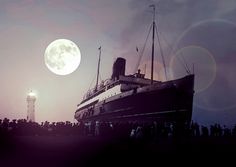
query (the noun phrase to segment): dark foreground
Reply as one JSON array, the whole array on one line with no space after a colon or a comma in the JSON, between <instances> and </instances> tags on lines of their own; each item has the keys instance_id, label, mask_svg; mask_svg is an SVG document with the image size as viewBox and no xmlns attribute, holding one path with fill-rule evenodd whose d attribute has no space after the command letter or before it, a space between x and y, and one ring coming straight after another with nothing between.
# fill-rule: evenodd
<instances>
[{"instance_id":1,"label":"dark foreground","mask_svg":"<svg viewBox=\"0 0 236 167\"><path fill-rule=\"evenodd\" d=\"M158 166L164 163L165 165L172 164L176 166L190 164L200 164L206 161L213 163L222 162L225 164L230 160L234 160L230 158L236 154L236 137L211 137L171 138L161 138L153 140L143 141L145 140L132 140L129 138L82 136L72 135L74 136L16 136L1 138L0 163L0 167L7 166L55 166L128 166L140 166L141 164L145 164L145 166Z\"/></svg>"}]
</instances>

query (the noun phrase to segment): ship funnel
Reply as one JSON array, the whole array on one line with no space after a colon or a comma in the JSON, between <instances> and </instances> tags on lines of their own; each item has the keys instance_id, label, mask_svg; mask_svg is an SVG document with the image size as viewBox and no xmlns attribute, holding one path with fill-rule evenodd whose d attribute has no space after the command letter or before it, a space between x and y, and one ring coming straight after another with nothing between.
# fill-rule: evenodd
<instances>
[{"instance_id":1,"label":"ship funnel","mask_svg":"<svg viewBox=\"0 0 236 167\"><path fill-rule=\"evenodd\" d=\"M118 57L115 61L113 65L113 69L112 76L111 75L112 80L116 80L119 79L119 76L122 75L124 76L125 74L125 68L126 60L124 58Z\"/></svg>"}]
</instances>

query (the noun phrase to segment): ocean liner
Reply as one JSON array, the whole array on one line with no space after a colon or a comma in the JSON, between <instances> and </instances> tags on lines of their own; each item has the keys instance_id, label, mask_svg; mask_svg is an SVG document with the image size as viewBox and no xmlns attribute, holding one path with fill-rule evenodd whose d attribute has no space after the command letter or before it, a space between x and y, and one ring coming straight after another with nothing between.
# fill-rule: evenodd
<instances>
[{"instance_id":1,"label":"ocean liner","mask_svg":"<svg viewBox=\"0 0 236 167\"><path fill-rule=\"evenodd\" d=\"M152 6L154 10L154 14L152 26L153 33L152 33L151 78L145 78L145 74L142 74L139 69L134 75L125 75L126 59L119 57L117 58L113 65L113 69L111 78L100 84L98 84L99 71L101 52L101 46L99 49L99 57L97 75L97 81L95 87L87 92L81 102L77 105L77 109L75 113L75 119L80 122L103 121L152 121L165 122L167 121L190 122L192 115L192 107L194 91L194 74L189 73L185 76L181 78L161 82L153 79L154 59L154 53L155 31L156 27L155 18L155 6Z\"/></svg>"}]
</instances>

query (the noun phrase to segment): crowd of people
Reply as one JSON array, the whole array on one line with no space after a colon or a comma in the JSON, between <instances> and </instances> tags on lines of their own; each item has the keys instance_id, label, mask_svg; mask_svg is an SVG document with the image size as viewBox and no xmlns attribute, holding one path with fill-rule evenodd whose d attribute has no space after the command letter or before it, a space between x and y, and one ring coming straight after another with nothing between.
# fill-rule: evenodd
<instances>
[{"instance_id":1,"label":"crowd of people","mask_svg":"<svg viewBox=\"0 0 236 167\"><path fill-rule=\"evenodd\" d=\"M143 138L148 139L162 137L170 137L174 136L191 137L223 137L236 136L236 125L231 129L225 126L221 126L220 124L214 124L209 127L205 126L201 126L197 123L192 121L190 124L181 124L181 125L174 123L164 123L160 124L155 121L151 122L98 122L98 121L82 123L72 123L68 121L64 122L53 122L51 123L47 121L43 122L40 124L36 122L28 122L24 119L14 120L10 120L6 118L2 120L0 118L0 133L10 135L31 135L35 136L40 135L75 135L98 136L116 136L129 137L133 139L139 139Z\"/></svg>"},{"instance_id":2,"label":"crowd of people","mask_svg":"<svg viewBox=\"0 0 236 167\"><path fill-rule=\"evenodd\" d=\"M53 122L51 123L47 121L43 122L40 124L36 122L29 122L25 119L14 120L10 121L9 119L5 118L2 121L0 118L0 132L4 134L11 135L31 135L35 136L40 135L62 135L77 134L80 130L79 131L80 126L78 126L78 123L72 123L68 121L64 122Z\"/></svg>"}]
</instances>

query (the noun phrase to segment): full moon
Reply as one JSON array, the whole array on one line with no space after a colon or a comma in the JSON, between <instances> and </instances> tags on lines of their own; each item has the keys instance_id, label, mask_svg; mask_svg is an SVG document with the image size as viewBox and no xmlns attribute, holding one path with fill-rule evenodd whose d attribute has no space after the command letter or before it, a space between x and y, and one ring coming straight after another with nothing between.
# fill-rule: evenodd
<instances>
[{"instance_id":1,"label":"full moon","mask_svg":"<svg viewBox=\"0 0 236 167\"><path fill-rule=\"evenodd\" d=\"M73 42L69 40L65 39L57 39L49 44L45 51L44 57L47 68L52 72L58 75L67 75L75 71L78 67L80 63L81 59L81 54L79 49L77 45Z\"/></svg>"}]
</instances>

